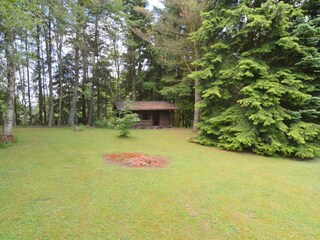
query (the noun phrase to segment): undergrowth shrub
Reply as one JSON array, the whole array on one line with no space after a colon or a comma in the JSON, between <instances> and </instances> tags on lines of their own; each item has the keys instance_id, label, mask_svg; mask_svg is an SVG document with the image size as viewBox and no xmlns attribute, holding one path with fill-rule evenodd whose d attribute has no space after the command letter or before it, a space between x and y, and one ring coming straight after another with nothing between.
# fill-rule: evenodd
<instances>
[{"instance_id":1,"label":"undergrowth shrub","mask_svg":"<svg viewBox=\"0 0 320 240\"><path fill-rule=\"evenodd\" d=\"M119 136L121 137L125 137L128 136L133 125L133 123L139 121L139 118L137 114L133 113L127 113L122 116L124 117L120 117L116 119L116 128L119 132Z\"/></svg>"},{"instance_id":2,"label":"undergrowth shrub","mask_svg":"<svg viewBox=\"0 0 320 240\"><path fill-rule=\"evenodd\" d=\"M116 118L116 123L115 127L119 132L119 136L122 137L127 137L129 134L132 127L134 123L140 120L137 114L136 113L132 113L129 109L131 101L127 98L122 109L119 112L119 116L120 117Z\"/></svg>"},{"instance_id":3,"label":"undergrowth shrub","mask_svg":"<svg viewBox=\"0 0 320 240\"><path fill-rule=\"evenodd\" d=\"M104 119L102 120L99 119L94 122L94 126L97 128L110 128L109 124L108 124L107 120Z\"/></svg>"}]
</instances>

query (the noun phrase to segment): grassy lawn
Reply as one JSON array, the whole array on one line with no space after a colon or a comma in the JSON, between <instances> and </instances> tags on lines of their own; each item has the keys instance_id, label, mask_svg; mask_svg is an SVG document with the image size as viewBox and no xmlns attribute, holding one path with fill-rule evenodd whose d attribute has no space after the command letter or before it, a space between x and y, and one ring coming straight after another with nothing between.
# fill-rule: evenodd
<instances>
[{"instance_id":1,"label":"grassy lawn","mask_svg":"<svg viewBox=\"0 0 320 240\"><path fill-rule=\"evenodd\" d=\"M5 149L0 149L0 239L157 239L320 239L320 160L306 161L297 161L279 158L268 158L251 154L229 152L202 146L186 142L192 135L192 131L183 129L151 130L134 130L130 138L122 139L117 137L117 132L111 130L87 129L81 132L74 132L70 129L60 129L23 128L14 130L19 144ZM137 169L106 164L101 159L102 154L121 151L130 152L141 152L153 155L163 155L171 158L170 165L161 169Z\"/></svg>"}]
</instances>

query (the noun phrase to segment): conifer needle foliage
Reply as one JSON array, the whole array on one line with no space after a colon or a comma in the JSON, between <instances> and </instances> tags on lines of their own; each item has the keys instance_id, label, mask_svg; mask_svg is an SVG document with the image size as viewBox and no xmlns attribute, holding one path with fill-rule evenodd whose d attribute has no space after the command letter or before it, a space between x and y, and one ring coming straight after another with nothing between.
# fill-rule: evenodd
<instances>
[{"instance_id":1,"label":"conifer needle foliage","mask_svg":"<svg viewBox=\"0 0 320 240\"><path fill-rule=\"evenodd\" d=\"M320 16L308 10L314 8L307 5L308 0L298 4L298 1L287 2L270 0L264 1L251 0L228 4L217 1L214 7L203 15L204 20L201 29L192 36L194 41L203 43L202 56L200 60L194 63L202 69L194 72L189 76L195 79L201 79L202 102L198 105L202 111L202 121L199 127L200 131L197 140L200 144L217 146L226 149L239 151L248 150L261 154L270 156L279 155L302 158L312 158L320 155L320 100L319 95L320 55L319 51L320 35Z\"/></svg>"}]
</instances>

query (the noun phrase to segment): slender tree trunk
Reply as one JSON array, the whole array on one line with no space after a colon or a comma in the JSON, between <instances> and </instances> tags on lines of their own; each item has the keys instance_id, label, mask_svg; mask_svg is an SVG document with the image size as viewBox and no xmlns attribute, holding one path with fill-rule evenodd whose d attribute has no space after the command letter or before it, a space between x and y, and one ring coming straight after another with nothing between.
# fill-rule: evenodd
<instances>
[{"instance_id":1,"label":"slender tree trunk","mask_svg":"<svg viewBox=\"0 0 320 240\"><path fill-rule=\"evenodd\" d=\"M100 87L100 83L98 79L97 86L97 119L100 119L101 105L101 100Z\"/></svg>"},{"instance_id":2,"label":"slender tree trunk","mask_svg":"<svg viewBox=\"0 0 320 240\"><path fill-rule=\"evenodd\" d=\"M76 30L75 49L75 81L74 85L72 101L71 102L71 106L70 110L69 115L68 125L73 126L75 125L75 117L77 109L77 100L78 96L79 78L79 34L78 25Z\"/></svg>"},{"instance_id":3,"label":"slender tree trunk","mask_svg":"<svg viewBox=\"0 0 320 240\"><path fill-rule=\"evenodd\" d=\"M17 98L16 96L18 96L18 92L17 89L15 94L14 105L14 114L13 123L13 127L16 127L17 125L17 117L19 116L18 113L18 109Z\"/></svg>"},{"instance_id":4,"label":"slender tree trunk","mask_svg":"<svg viewBox=\"0 0 320 240\"><path fill-rule=\"evenodd\" d=\"M25 87L25 70L23 66L23 68L22 85L23 85L22 90L22 95L24 114L24 124L26 125L28 124L27 111L27 104L25 90L26 90Z\"/></svg>"},{"instance_id":5,"label":"slender tree trunk","mask_svg":"<svg viewBox=\"0 0 320 240\"><path fill-rule=\"evenodd\" d=\"M140 59L141 59L141 54L139 53L138 59L139 59L137 63L138 64L137 73L135 76L135 88L137 92L137 82L140 82L140 78L142 77L142 69L143 65ZM138 96L143 96L143 89L141 88L139 88L138 92L139 92ZM147 99L148 98L148 94L146 94ZM137 98L137 96L134 97Z\"/></svg>"},{"instance_id":6,"label":"slender tree trunk","mask_svg":"<svg viewBox=\"0 0 320 240\"><path fill-rule=\"evenodd\" d=\"M132 89L132 100L135 101L136 101L136 79L135 62L135 52L133 47L129 47L130 67L130 71L129 75L131 79Z\"/></svg>"},{"instance_id":7,"label":"slender tree trunk","mask_svg":"<svg viewBox=\"0 0 320 240\"><path fill-rule=\"evenodd\" d=\"M94 90L93 81L92 83L91 90L91 94L89 102L88 113L88 124L89 126L93 126L93 120L94 104ZM92 78L94 79L96 75L95 73L96 69L95 71L96 65L95 67L96 63L96 58L94 55L93 66L93 74Z\"/></svg>"},{"instance_id":8,"label":"slender tree trunk","mask_svg":"<svg viewBox=\"0 0 320 240\"><path fill-rule=\"evenodd\" d=\"M49 20L47 28L47 34L45 34L46 49L47 61L48 70L49 78L49 112L48 127L51 127L53 124L54 111L53 106L53 88L52 69L52 48L51 29L51 25L50 14L49 16Z\"/></svg>"},{"instance_id":9,"label":"slender tree trunk","mask_svg":"<svg viewBox=\"0 0 320 240\"><path fill-rule=\"evenodd\" d=\"M82 85L83 91L85 91L87 82L88 64L87 55L85 50L83 48L82 50L82 55L83 73L83 78ZM86 108L86 102L87 100L85 94L82 94L82 118L83 124L87 123Z\"/></svg>"},{"instance_id":10,"label":"slender tree trunk","mask_svg":"<svg viewBox=\"0 0 320 240\"><path fill-rule=\"evenodd\" d=\"M94 104L94 88L93 83L92 81L91 90L91 95L89 100L88 113L88 123L87 123L89 126L93 126L93 120ZM93 69L93 78L92 76L93 80L95 76L95 58L94 56Z\"/></svg>"},{"instance_id":11,"label":"slender tree trunk","mask_svg":"<svg viewBox=\"0 0 320 240\"><path fill-rule=\"evenodd\" d=\"M26 32L25 49L25 50L27 54L26 60L27 76L27 91L28 99L29 115L29 124L32 124L33 117L32 116L32 106L31 99L30 82L30 75L29 64L28 47L28 36Z\"/></svg>"},{"instance_id":12,"label":"slender tree trunk","mask_svg":"<svg viewBox=\"0 0 320 240\"><path fill-rule=\"evenodd\" d=\"M114 48L116 52L117 50L117 58L115 59L115 63L117 75L116 86L114 99L112 100L119 100L120 96L120 64L119 60L118 49L116 43L116 41L114 41ZM112 89L111 87L110 89Z\"/></svg>"},{"instance_id":13,"label":"slender tree trunk","mask_svg":"<svg viewBox=\"0 0 320 240\"><path fill-rule=\"evenodd\" d=\"M46 105L48 93L47 85L47 81L45 69L44 52L42 48L41 51L41 57L42 71L42 75L43 85L42 83L43 89L43 107L43 112L44 120L43 124L45 124L47 120L47 110Z\"/></svg>"},{"instance_id":14,"label":"slender tree trunk","mask_svg":"<svg viewBox=\"0 0 320 240\"><path fill-rule=\"evenodd\" d=\"M14 113L15 88L15 78L14 73L15 75L14 64L14 35L9 29L5 34L5 38L6 48L5 52L7 63L7 68L8 88L8 92L9 92L7 100L7 110L5 118L3 133L6 139L2 138L2 139L7 140L7 136L8 137L13 135ZM11 143L14 140L12 139Z\"/></svg>"},{"instance_id":15,"label":"slender tree trunk","mask_svg":"<svg viewBox=\"0 0 320 240\"><path fill-rule=\"evenodd\" d=\"M198 125L200 122L200 111L197 106L197 102L198 104L201 100L201 94L199 90L200 81L198 78L196 81L195 79L194 91L195 89L194 99L195 99L194 116L193 127L193 129L196 133L198 130Z\"/></svg>"},{"instance_id":16,"label":"slender tree trunk","mask_svg":"<svg viewBox=\"0 0 320 240\"><path fill-rule=\"evenodd\" d=\"M91 99L89 101L89 105L88 120L88 124L89 126L93 126L93 114L94 100L92 96Z\"/></svg>"},{"instance_id":17,"label":"slender tree trunk","mask_svg":"<svg viewBox=\"0 0 320 240\"><path fill-rule=\"evenodd\" d=\"M93 64L93 74L92 78L94 83L95 81L98 87L99 85L99 81L97 75L97 68L96 63L97 65L97 59L99 55L98 52L98 41L99 35L98 26L99 18L96 14L95 19L95 30L94 39ZM93 85L95 84L92 84L92 93L89 104L89 108L88 123L89 126L93 126L93 122L94 122L93 118L94 108L94 90Z\"/></svg>"},{"instance_id":18,"label":"slender tree trunk","mask_svg":"<svg viewBox=\"0 0 320 240\"><path fill-rule=\"evenodd\" d=\"M27 108L26 104L25 87L25 74L24 67L21 68L23 69L19 68L19 76L21 87L22 102L23 108L23 124L26 125L27 125ZM22 64L21 65L22 67Z\"/></svg>"},{"instance_id":19,"label":"slender tree trunk","mask_svg":"<svg viewBox=\"0 0 320 240\"><path fill-rule=\"evenodd\" d=\"M39 113L39 121L41 125L43 122L43 97L42 88L41 71L41 63L40 46L40 28L38 24L37 27L37 36L36 34L37 42L37 65L38 83L38 95Z\"/></svg>"},{"instance_id":20,"label":"slender tree trunk","mask_svg":"<svg viewBox=\"0 0 320 240\"><path fill-rule=\"evenodd\" d=\"M61 125L62 115L62 102L63 96L62 79L62 45L63 39L61 36L57 36L56 40L57 50L58 65L59 71L59 108L58 112L59 111L58 123L57 123L59 127Z\"/></svg>"},{"instance_id":21,"label":"slender tree trunk","mask_svg":"<svg viewBox=\"0 0 320 240\"><path fill-rule=\"evenodd\" d=\"M194 99L195 103L194 104L194 111L193 126L193 130L194 132L198 132L198 124L200 123L201 119L201 113L197 105L201 100L201 93L199 89L200 85L200 79L196 79L194 83ZM194 44L194 59L198 59L198 48L196 44ZM198 70L196 66L195 71L197 71Z\"/></svg>"},{"instance_id":22,"label":"slender tree trunk","mask_svg":"<svg viewBox=\"0 0 320 240\"><path fill-rule=\"evenodd\" d=\"M95 69L93 78L96 82L97 86L97 118L100 119L100 107L101 102L100 95L100 83L99 76L97 76L97 67L95 66ZM95 43L94 48L95 46L94 53L96 54L94 54L96 58L99 56L98 42L99 36L99 27L98 22L99 24L99 19L98 15L96 15L95 20ZM95 62L95 64L96 66L97 62Z\"/></svg>"}]
</instances>

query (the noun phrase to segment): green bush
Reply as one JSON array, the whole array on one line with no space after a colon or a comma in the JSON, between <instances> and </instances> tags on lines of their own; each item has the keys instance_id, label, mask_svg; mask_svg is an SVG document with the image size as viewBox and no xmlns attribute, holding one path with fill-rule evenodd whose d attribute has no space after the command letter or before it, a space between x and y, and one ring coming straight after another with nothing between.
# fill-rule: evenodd
<instances>
[{"instance_id":1,"label":"green bush","mask_svg":"<svg viewBox=\"0 0 320 240\"><path fill-rule=\"evenodd\" d=\"M120 117L116 119L116 129L119 130L119 135L120 137L124 137L128 136L130 132L130 128L132 127L134 122L136 122L140 120L137 114L133 113L127 113L122 117Z\"/></svg>"},{"instance_id":2,"label":"green bush","mask_svg":"<svg viewBox=\"0 0 320 240\"><path fill-rule=\"evenodd\" d=\"M115 127L118 131L119 129L119 135L120 137L124 137L128 136L132 127L134 122L140 121L140 120L137 114L131 112L129 109L131 102L128 98L127 98L124 103L124 107L119 112L119 116L121 117L116 118L116 123Z\"/></svg>"},{"instance_id":3,"label":"green bush","mask_svg":"<svg viewBox=\"0 0 320 240\"><path fill-rule=\"evenodd\" d=\"M94 126L97 128L109 128L109 126L108 122L104 119L105 120L97 120L94 122Z\"/></svg>"}]
</instances>

